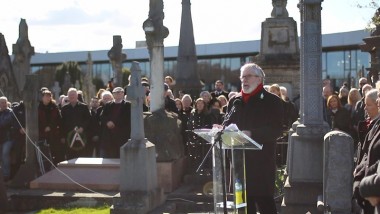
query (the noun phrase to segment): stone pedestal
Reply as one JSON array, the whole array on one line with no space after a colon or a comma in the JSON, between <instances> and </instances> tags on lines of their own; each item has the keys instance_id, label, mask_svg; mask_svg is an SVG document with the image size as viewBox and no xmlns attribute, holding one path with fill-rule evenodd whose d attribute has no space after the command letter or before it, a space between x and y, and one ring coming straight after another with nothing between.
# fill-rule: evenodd
<instances>
[{"instance_id":1,"label":"stone pedestal","mask_svg":"<svg viewBox=\"0 0 380 214\"><path fill-rule=\"evenodd\" d=\"M156 154L154 145L145 139L140 141L130 140L120 148L120 159L122 168L120 170L120 178L122 179L120 182L120 198L115 198L114 204L111 208L111 214L126 213L147 213L164 202L165 198L163 194L163 189L158 187L157 180L157 172L155 156Z\"/></svg>"}]
</instances>

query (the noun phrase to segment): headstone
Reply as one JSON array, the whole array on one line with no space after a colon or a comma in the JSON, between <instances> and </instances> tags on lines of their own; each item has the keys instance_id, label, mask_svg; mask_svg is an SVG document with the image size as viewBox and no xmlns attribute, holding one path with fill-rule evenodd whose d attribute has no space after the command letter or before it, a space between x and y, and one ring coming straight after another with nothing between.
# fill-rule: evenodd
<instances>
[{"instance_id":1,"label":"headstone","mask_svg":"<svg viewBox=\"0 0 380 214\"><path fill-rule=\"evenodd\" d=\"M164 202L163 189L158 187L157 178L156 156L155 145L148 141L145 137L143 123L143 115L142 106L145 98L143 86L141 84L141 71L137 62L133 62L131 69L131 83L127 90L128 98L131 103L131 118L133 126L131 128L131 139L124 145L120 149L120 198L115 198L114 204L111 208L111 214L128 213L147 213Z\"/></svg>"},{"instance_id":2,"label":"headstone","mask_svg":"<svg viewBox=\"0 0 380 214\"><path fill-rule=\"evenodd\" d=\"M323 120L322 96L321 95L322 88L321 31L321 4L322 0L301 0L299 4L301 19L301 78L300 85L301 95L300 124L296 127L296 131L290 136L289 156L287 164L287 168L289 175L285 184L285 195L283 200L281 212L285 214L290 213L304 213L309 212L314 213L318 213L316 205L318 195L322 195L323 177L323 138L330 128Z\"/></svg>"},{"instance_id":3,"label":"headstone","mask_svg":"<svg viewBox=\"0 0 380 214\"><path fill-rule=\"evenodd\" d=\"M26 80L24 89L23 100L25 105L26 123L26 133L28 137L26 139L26 156L25 163L21 166L19 170L13 179L11 185L19 187L25 187L29 186L29 182L33 180L38 176L38 172L36 156L36 150L33 144L39 139L38 130L38 126L36 126L36 121L38 121L39 90L39 86L38 75L32 74L26 75Z\"/></svg>"},{"instance_id":4,"label":"headstone","mask_svg":"<svg viewBox=\"0 0 380 214\"><path fill-rule=\"evenodd\" d=\"M53 94L55 100L58 101L58 100L60 96L61 91L61 87L59 86L59 82L57 81L55 81L53 86L50 88L52 89L50 89Z\"/></svg>"},{"instance_id":5,"label":"headstone","mask_svg":"<svg viewBox=\"0 0 380 214\"><path fill-rule=\"evenodd\" d=\"M92 59L91 54L92 53L88 52L88 56L87 63L86 61L87 67L86 74L84 78L84 84L83 91L85 95L85 99L86 103L90 103L92 96L93 98L96 94L96 90L95 86L92 81L93 79L93 63Z\"/></svg>"},{"instance_id":6,"label":"headstone","mask_svg":"<svg viewBox=\"0 0 380 214\"><path fill-rule=\"evenodd\" d=\"M200 80L199 74L197 70L197 63L196 48L194 38L193 26L191 12L191 5L190 0L182 0L182 10L181 23L179 44L178 48L177 67L177 72L175 73L175 77L176 83L174 87L175 89L174 93L178 96L178 91L183 91L194 96L198 96L202 87Z\"/></svg>"},{"instance_id":7,"label":"headstone","mask_svg":"<svg viewBox=\"0 0 380 214\"><path fill-rule=\"evenodd\" d=\"M163 24L164 15L163 8L163 0L150 0L149 7L149 12L148 19L143 23L143 27L146 36L147 46L149 52L150 58L150 69L151 73L150 80L150 111L154 112L164 108L164 100L163 96L164 90L164 83L163 85L164 78L163 74L164 68L164 47L163 40L168 36L169 32L167 28Z\"/></svg>"},{"instance_id":8,"label":"headstone","mask_svg":"<svg viewBox=\"0 0 380 214\"><path fill-rule=\"evenodd\" d=\"M354 160L354 149L353 140L351 136L343 132L337 131L333 131L326 134L324 138L324 154L323 187L324 204L325 208L328 206L331 213L347 214L351 214L352 191Z\"/></svg>"},{"instance_id":9,"label":"headstone","mask_svg":"<svg viewBox=\"0 0 380 214\"><path fill-rule=\"evenodd\" d=\"M35 54L34 49L34 48L31 44L28 37L28 27L25 19L21 19L19 26L19 37L16 43L17 44L13 44L13 54L14 56L12 64L13 64L13 70L16 77L17 84L19 88L19 91L22 91L24 89L25 81L25 77L26 75L31 73L30 64L31 57Z\"/></svg>"},{"instance_id":10,"label":"headstone","mask_svg":"<svg viewBox=\"0 0 380 214\"><path fill-rule=\"evenodd\" d=\"M271 85L275 83L287 87L288 91L288 95L290 99L299 94L300 82L299 74L300 75L299 49L297 29L297 23L291 16L290 18L286 8L287 0L272 0L273 8L270 19L268 17L262 24L261 34L260 53L255 59L256 63L260 65L260 67L264 69L266 74L265 84Z\"/></svg>"},{"instance_id":11,"label":"headstone","mask_svg":"<svg viewBox=\"0 0 380 214\"><path fill-rule=\"evenodd\" d=\"M123 61L125 61L127 57L126 54L122 53L122 47L123 47L122 43L122 39L120 35L114 35L113 38L113 45L111 49L109 50L108 55L109 58L112 66L114 82L115 86L121 86L122 88L122 65Z\"/></svg>"},{"instance_id":12,"label":"headstone","mask_svg":"<svg viewBox=\"0 0 380 214\"><path fill-rule=\"evenodd\" d=\"M18 101L21 99L20 92L18 88L14 72L13 71L11 61L6 43L5 39L3 34L0 33L0 82L1 96L5 96L11 101Z\"/></svg>"}]
</instances>

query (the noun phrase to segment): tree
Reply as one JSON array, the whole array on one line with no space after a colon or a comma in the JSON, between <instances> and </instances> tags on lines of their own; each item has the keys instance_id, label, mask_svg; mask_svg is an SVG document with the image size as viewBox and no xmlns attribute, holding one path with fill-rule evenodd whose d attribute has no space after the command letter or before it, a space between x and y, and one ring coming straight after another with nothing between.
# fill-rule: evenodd
<instances>
[{"instance_id":1,"label":"tree","mask_svg":"<svg viewBox=\"0 0 380 214\"><path fill-rule=\"evenodd\" d=\"M377 10L376 11L373 17L368 21L367 25L367 29L375 30L376 26L380 26L380 13L379 0L370 0L368 3L364 4L357 4L357 7L360 8L371 8L375 10Z\"/></svg>"},{"instance_id":2,"label":"tree","mask_svg":"<svg viewBox=\"0 0 380 214\"><path fill-rule=\"evenodd\" d=\"M62 87L64 83L65 74L68 72L70 75L70 83L74 85L78 79L80 86L79 90L80 89L82 89L81 69L80 65L76 62L72 61L67 61L69 62L64 62L64 63L56 67L56 78L55 76L56 81L58 81L60 86Z\"/></svg>"}]
</instances>

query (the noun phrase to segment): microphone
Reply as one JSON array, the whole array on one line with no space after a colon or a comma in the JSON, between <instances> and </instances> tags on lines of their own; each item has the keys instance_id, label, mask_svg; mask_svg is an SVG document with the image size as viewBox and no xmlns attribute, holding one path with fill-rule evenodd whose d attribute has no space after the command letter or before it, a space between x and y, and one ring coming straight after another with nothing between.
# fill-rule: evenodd
<instances>
[{"instance_id":1,"label":"microphone","mask_svg":"<svg viewBox=\"0 0 380 214\"><path fill-rule=\"evenodd\" d=\"M225 126L226 122L229 121L230 118L233 113L237 111L235 110L240 107L241 107L242 103L242 102L241 98L238 98L233 101L233 105L230 111L225 115L224 120L222 124L222 126Z\"/></svg>"}]
</instances>

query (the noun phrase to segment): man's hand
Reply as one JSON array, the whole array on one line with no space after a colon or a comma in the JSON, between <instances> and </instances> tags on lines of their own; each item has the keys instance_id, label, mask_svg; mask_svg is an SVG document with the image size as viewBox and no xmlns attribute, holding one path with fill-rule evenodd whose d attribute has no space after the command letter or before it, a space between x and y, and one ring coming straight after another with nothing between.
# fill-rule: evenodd
<instances>
[{"instance_id":1,"label":"man's hand","mask_svg":"<svg viewBox=\"0 0 380 214\"><path fill-rule=\"evenodd\" d=\"M249 137L251 137L251 131L247 130L243 130L241 131Z\"/></svg>"},{"instance_id":2,"label":"man's hand","mask_svg":"<svg viewBox=\"0 0 380 214\"><path fill-rule=\"evenodd\" d=\"M50 132L51 130L52 129L48 126L44 128L46 129L43 131L47 132Z\"/></svg>"},{"instance_id":3,"label":"man's hand","mask_svg":"<svg viewBox=\"0 0 380 214\"><path fill-rule=\"evenodd\" d=\"M109 121L107 123L106 122L107 128L112 129L116 126L115 125L112 121Z\"/></svg>"},{"instance_id":4,"label":"man's hand","mask_svg":"<svg viewBox=\"0 0 380 214\"><path fill-rule=\"evenodd\" d=\"M376 205L380 204L380 197L374 196L370 196L372 197L366 197L365 199L369 201L372 206L378 206Z\"/></svg>"}]
</instances>

